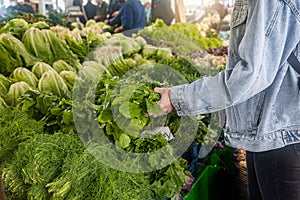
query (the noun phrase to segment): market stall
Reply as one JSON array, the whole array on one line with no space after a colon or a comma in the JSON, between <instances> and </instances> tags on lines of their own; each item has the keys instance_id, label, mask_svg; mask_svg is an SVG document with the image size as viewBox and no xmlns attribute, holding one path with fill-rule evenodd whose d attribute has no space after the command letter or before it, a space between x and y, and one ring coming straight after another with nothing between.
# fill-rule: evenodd
<instances>
[{"instance_id":1,"label":"market stall","mask_svg":"<svg viewBox=\"0 0 300 200\"><path fill-rule=\"evenodd\" d=\"M156 87L169 87L177 84L190 83L204 76L212 76L225 68L228 51L228 35L222 35L203 21L195 23L184 23L183 9L176 8L177 23L167 26L161 18L131 37L108 32L109 26L102 22L88 21L85 25L78 22L73 23L64 15L48 16L21 14L17 19L3 18L0 37L1 58L0 65L0 107L2 115L0 119L0 168L3 185L0 189L0 194L8 199L104 199L129 200L182 198L186 200L231 198L233 194L233 187L215 184L227 181L234 183L236 175L234 165L232 161L233 149L223 146L222 133L223 127L213 125L215 115L205 115L192 118L179 117L175 112L160 116L162 111L157 104L160 96L152 90ZM205 188L213 188L221 186L218 196L212 198L213 192ZM199 159L199 152L205 148L207 152ZM183 7L183 1L176 1L176 6ZM154 154L162 149L164 153Z\"/></svg>"}]
</instances>

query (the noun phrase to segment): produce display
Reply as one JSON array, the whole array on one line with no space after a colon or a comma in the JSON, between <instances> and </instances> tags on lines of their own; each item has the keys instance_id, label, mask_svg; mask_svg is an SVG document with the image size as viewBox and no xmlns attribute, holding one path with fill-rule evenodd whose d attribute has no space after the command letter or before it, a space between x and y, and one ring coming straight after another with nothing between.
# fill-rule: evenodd
<instances>
[{"instance_id":1,"label":"produce display","mask_svg":"<svg viewBox=\"0 0 300 200\"><path fill-rule=\"evenodd\" d=\"M176 112L154 118L146 114L160 115L162 112L157 104L160 96L153 92L154 87L168 87L173 85L192 82L203 76L201 72L203 65L195 65L191 52L180 53L189 49L178 49L166 42L157 42L155 38L163 38L159 31L152 36L144 31L131 38L120 34L113 35L101 31L104 24L90 22L81 31L76 28L72 31L63 27L49 27L42 23L28 23L22 19L14 19L6 24L0 31L0 46L1 50L0 71L0 107L2 115L0 119L0 166L7 199L98 199L135 200L172 198L176 196L184 186L190 183L193 175L187 170L188 162L183 158L165 155L167 157L152 157L145 162L145 166L135 166L137 170L149 166L145 173L133 173L123 172L109 167L109 163L103 164L91 152L98 151L99 154L107 155L110 151L100 150L96 141L98 135L90 135L96 130L102 130L106 138L119 149L131 153L151 153L168 146L170 153L184 140L190 140L202 144L211 142L217 134L208 128L210 119L209 115L195 117L188 121L195 125L195 137L189 133L192 125L180 126L184 118L177 116ZM217 47L222 44L216 37L211 43L203 39L198 41L203 45L195 47L197 51L202 52L209 47ZM175 139L173 145L163 133L155 129L153 122L169 128ZM192 40L198 39L192 24L185 35ZM184 30L181 24L170 27L173 31ZM92 108L92 112L85 112L86 107ZM168 160L173 160L167 165L162 164Z\"/></svg>"},{"instance_id":2,"label":"produce display","mask_svg":"<svg viewBox=\"0 0 300 200\"><path fill-rule=\"evenodd\" d=\"M218 47L222 45L222 41L217 37L217 33L212 29L209 29L209 27L202 28L202 26L195 24L181 23L177 23L170 26L167 26L161 19L157 19L155 23L150 26L139 32L139 34L147 39L155 42L157 46L166 45L173 48L173 51L177 52L184 55L188 53L192 50L200 50L207 49L210 47Z\"/></svg>"}]
</instances>

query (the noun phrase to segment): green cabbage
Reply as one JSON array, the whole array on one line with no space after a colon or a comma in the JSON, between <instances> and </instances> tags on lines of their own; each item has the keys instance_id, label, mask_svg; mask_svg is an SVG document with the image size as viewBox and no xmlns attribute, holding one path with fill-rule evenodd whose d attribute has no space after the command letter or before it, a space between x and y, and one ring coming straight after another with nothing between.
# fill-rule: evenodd
<instances>
[{"instance_id":1,"label":"green cabbage","mask_svg":"<svg viewBox=\"0 0 300 200\"><path fill-rule=\"evenodd\" d=\"M22 39L22 37L25 32L29 27L27 22L23 19L13 19L9 21L4 27L0 29L0 33L10 33L19 39Z\"/></svg>"},{"instance_id":2,"label":"green cabbage","mask_svg":"<svg viewBox=\"0 0 300 200\"><path fill-rule=\"evenodd\" d=\"M94 61L86 61L82 64L84 68L85 67L89 67L97 69L98 71L102 73L107 72L105 73L110 74L109 72L104 65L98 62Z\"/></svg>"},{"instance_id":3,"label":"green cabbage","mask_svg":"<svg viewBox=\"0 0 300 200\"><path fill-rule=\"evenodd\" d=\"M43 33L47 39L48 40L53 57L53 61L62 60L63 60L69 64L74 68L77 70L81 69L82 67L79 62L77 56L71 51L66 43L58 37L50 30L42 30Z\"/></svg>"},{"instance_id":4,"label":"green cabbage","mask_svg":"<svg viewBox=\"0 0 300 200\"><path fill-rule=\"evenodd\" d=\"M142 54L144 58L150 58L154 57L157 53L158 49L159 48L151 45L147 45L145 46L144 47L142 51Z\"/></svg>"},{"instance_id":5,"label":"green cabbage","mask_svg":"<svg viewBox=\"0 0 300 200\"><path fill-rule=\"evenodd\" d=\"M45 30L41 30L34 28L32 28L25 32L23 39L23 42L26 47L31 53L37 57L42 59L42 61L52 65L54 61L61 60L63 60L69 64L74 68L77 70L81 69L82 67L79 62L76 55L72 53L72 52L69 48L65 42L55 35L55 33L50 30L44 29Z\"/></svg>"},{"instance_id":6,"label":"green cabbage","mask_svg":"<svg viewBox=\"0 0 300 200\"><path fill-rule=\"evenodd\" d=\"M39 80L45 72L50 70L54 70L53 69L49 64L42 62L38 62L32 67L32 71Z\"/></svg>"},{"instance_id":7,"label":"green cabbage","mask_svg":"<svg viewBox=\"0 0 300 200\"><path fill-rule=\"evenodd\" d=\"M73 90L72 89L75 83L77 77L78 77L76 73L72 71L61 71L59 75L62 77L66 84L69 90Z\"/></svg>"},{"instance_id":8,"label":"green cabbage","mask_svg":"<svg viewBox=\"0 0 300 200\"><path fill-rule=\"evenodd\" d=\"M2 97L0 97L0 110L3 109L8 108L8 106Z\"/></svg>"},{"instance_id":9,"label":"green cabbage","mask_svg":"<svg viewBox=\"0 0 300 200\"><path fill-rule=\"evenodd\" d=\"M59 73L62 71L71 71L76 72L76 70L67 63L65 61L61 60L58 60L54 62L53 65L53 69Z\"/></svg>"},{"instance_id":10,"label":"green cabbage","mask_svg":"<svg viewBox=\"0 0 300 200\"><path fill-rule=\"evenodd\" d=\"M122 53L127 55L131 55L140 51L141 49L141 47L139 43L138 42L139 38L137 41L133 38L124 36L123 34L117 34L115 35L105 42L105 45L120 46L122 47ZM142 42L141 43L142 45Z\"/></svg>"},{"instance_id":11,"label":"green cabbage","mask_svg":"<svg viewBox=\"0 0 300 200\"><path fill-rule=\"evenodd\" d=\"M161 59L166 59L171 58L173 57L172 52L173 51L169 48L158 48L156 56L156 58Z\"/></svg>"},{"instance_id":12,"label":"green cabbage","mask_svg":"<svg viewBox=\"0 0 300 200\"><path fill-rule=\"evenodd\" d=\"M31 53L37 57L42 59L42 61L47 63L52 64L53 62L53 55L51 50L50 43L48 40L48 39L43 31L36 28L32 28L28 30L27 30L24 35L23 38L23 42L25 46Z\"/></svg>"},{"instance_id":13,"label":"green cabbage","mask_svg":"<svg viewBox=\"0 0 300 200\"><path fill-rule=\"evenodd\" d=\"M26 82L20 81L22 82L18 82L11 85L7 94L5 98L6 102L10 105L12 106L16 106L19 102L20 104L20 98L25 92L31 88Z\"/></svg>"},{"instance_id":14,"label":"green cabbage","mask_svg":"<svg viewBox=\"0 0 300 200\"><path fill-rule=\"evenodd\" d=\"M85 26L88 27L92 26L96 24L96 21L92 19L91 19L87 21Z\"/></svg>"},{"instance_id":15,"label":"green cabbage","mask_svg":"<svg viewBox=\"0 0 300 200\"><path fill-rule=\"evenodd\" d=\"M135 38L135 40L140 46L142 48L147 45L147 42L143 37L139 36Z\"/></svg>"},{"instance_id":16,"label":"green cabbage","mask_svg":"<svg viewBox=\"0 0 300 200\"><path fill-rule=\"evenodd\" d=\"M22 42L10 34L1 34L0 37L0 49L1 53L0 66L0 71L2 74L5 73L11 73L15 68L20 67L28 67L34 65L39 59L31 55L26 49Z\"/></svg>"},{"instance_id":17,"label":"green cabbage","mask_svg":"<svg viewBox=\"0 0 300 200\"><path fill-rule=\"evenodd\" d=\"M16 79L18 82L23 81L30 85L30 86L35 87L37 86L38 79L36 77L32 72L25 68L19 67L14 70L12 74L12 78Z\"/></svg>"},{"instance_id":18,"label":"green cabbage","mask_svg":"<svg viewBox=\"0 0 300 200\"><path fill-rule=\"evenodd\" d=\"M100 80L103 74L103 73L96 69L97 68L89 67L85 67L79 71L79 77L84 80L89 81L96 82Z\"/></svg>"},{"instance_id":19,"label":"green cabbage","mask_svg":"<svg viewBox=\"0 0 300 200\"><path fill-rule=\"evenodd\" d=\"M39 22L34 23L33 22L32 27L42 30L43 29L50 29L50 27L47 23L43 21L39 21Z\"/></svg>"},{"instance_id":20,"label":"green cabbage","mask_svg":"<svg viewBox=\"0 0 300 200\"><path fill-rule=\"evenodd\" d=\"M60 76L55 70L50 70L44 73L39 81L38 86L39 91L42 92L50 92L57 96L62 97L68 98L70 96L68 88L64 81Z\"/></svg>"},{"instance_id":21,"label":"green cabbage","mask_svg":"<svg viewBox=\"0 0 300 200\"><path fill-rule=\"evenodd\" d=\"M4 97L7 93L11 84L11 81L7 78L1 74L0 75L0 97Z\"/></svg>"}]
</instances>

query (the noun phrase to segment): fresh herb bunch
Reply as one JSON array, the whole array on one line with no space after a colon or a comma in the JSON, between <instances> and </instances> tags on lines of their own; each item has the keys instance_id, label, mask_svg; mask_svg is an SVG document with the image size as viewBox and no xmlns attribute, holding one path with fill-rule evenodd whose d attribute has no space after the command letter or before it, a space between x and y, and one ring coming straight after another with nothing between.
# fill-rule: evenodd
<instances>
[{"instance_id":1,"label":"fresh herb bunch","mask_svg":"<svg viewBox=\"0 0 300 200\"><path fill-rule=\"evenodd\" d=\"M29 139L36 135L42 134L43 132L44 122L38 122L25 113L17 109L12 109L6 108L8 109L1 109L0 128L0 167L14 159L15 153L18 147L19 143L20 143Z\"/></svg>"},{"instance_id":2,"label":"fresh herb bunch","mask_svg":"<svg viewBox=\"0 0 300 200\"><path fill-rule=\"evenodd\" d=\"M44 131L50 133L54 133L58 131L62 131L67 133L72 130L75 130L72 107L72 100L64 99L50 93L41 93L35 90L28 90L23 96L21 102L18 107L24 112L28 114L31 118L44 123Z\"/></svg>"}]
</instances>

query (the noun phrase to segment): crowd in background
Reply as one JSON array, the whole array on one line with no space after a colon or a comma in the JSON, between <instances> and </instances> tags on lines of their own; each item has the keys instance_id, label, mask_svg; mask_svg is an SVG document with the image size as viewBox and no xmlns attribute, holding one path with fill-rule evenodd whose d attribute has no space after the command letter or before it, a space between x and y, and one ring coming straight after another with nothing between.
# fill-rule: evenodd
<instances>
[{"instance_id":1,"label":"crowd in background","mask_svg":"<svg viewBox=\"0 0 300 200\"><path fill-rule=\"evenodd\" d=\"M146 23L146 9L144 5L138 0L110 0L109 4L102 0L97 0L97 6L90 0L83 6L81 0L74 0L73 6L80 6L85 16L85 17L80 19L84 24L88 20L92 19L98 22L103 22L109 25L115 26L114 33L122 32L127 31L135 29L141 29L145 27Z\"/></svg>"},{"instance_id":2,"label":"crowd in background","mask_svg":"<svg viewBox=\"0 0 300 200\"><path fill-rule=\"evenodd\" d=\"M109 25L115 26L114 32L117 33L126 31L129 34L138 30L142 29L153 22L158 18L163 19L166 24L169 25L171 24L174 18L174 14L171 5L171 0L156 0L148 1L143 4L140 0L110 0L108 4L103 0L97 0L97 6L92 0L88 0L84 6L81 0L73 0L73 6L80 6L82 11L85 16L81 18L82 23L84 23L88 20L92 19L98 22L103 22Z\"/></svg>"},{"instance_id":3,"label":"crowd in background","mask_svg":"<svg viewBox=\"0 0 300 200\"><path fill-rule=\"evenodd\" d=\"M72 0L73 2L72 6L78 6L83 13L83 17L80 18L80 22L85 23L91 19L95 20L97 22L103 22L116 28L114 32L120 32L127 31L131 29L141 29L149 25L158 18L162 19L167 25L171 25L174 19L174 13L171 4L171 0L149 0L145 1L137 0L107 0L108 4L105 0ZM206 7L195 7L191 10L187 10L187 7L185 7L187 22L196 23L203 21L216 30L220 30L224 25L228 25L230 21L232 10L230 6L222 4L217 0L215 0L214 4ZM11 6L5 11L17 10L34 14L37 13L38 5L33 3L29 0L24 0L24 2L20 2L13 6ZM1 17L6 12L1 10Z\"/></svg>"}]
</instances>

